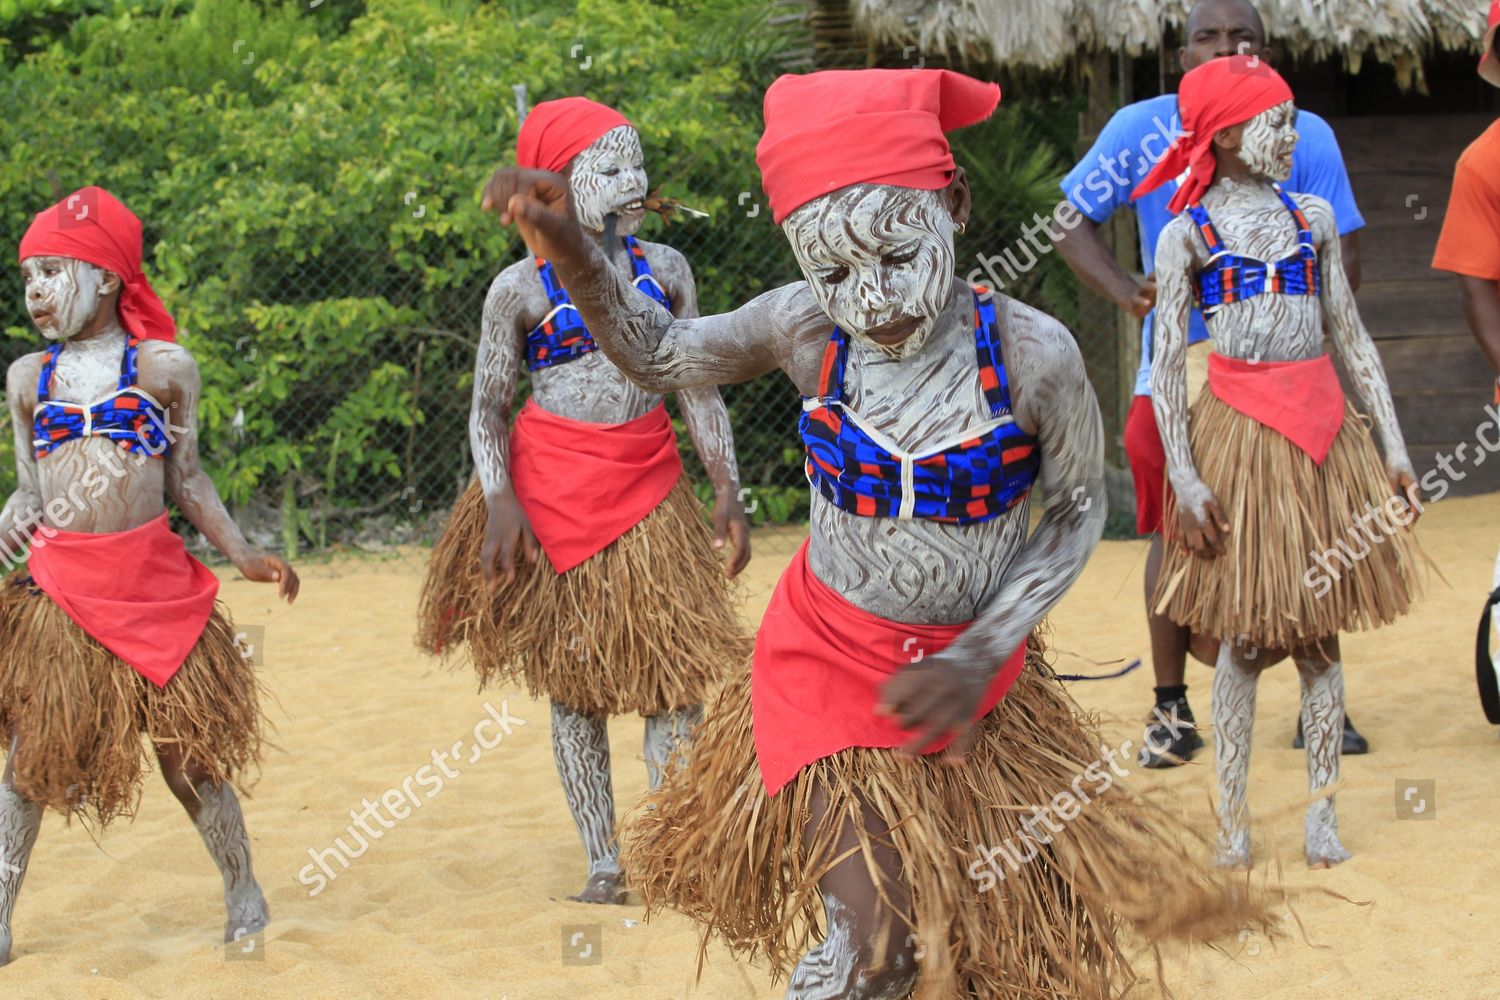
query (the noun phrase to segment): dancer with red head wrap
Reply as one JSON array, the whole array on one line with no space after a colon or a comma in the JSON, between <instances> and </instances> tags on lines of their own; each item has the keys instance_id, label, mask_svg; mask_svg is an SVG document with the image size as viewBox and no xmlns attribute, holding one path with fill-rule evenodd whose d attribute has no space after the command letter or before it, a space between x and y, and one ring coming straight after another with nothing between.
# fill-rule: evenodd
<instances>
[{"instance_id":1,"label":"dancer with red head wrap","mask_svg":"<svg viewBox=\"0 0 1500 1000\"><path fill-rule=\"evenodd\" d=\"M0 962L11 958L11 915L45 806L89 818L100 826L136 807L144 763L140 737L149 736L165 779L194 821L224 879L227 942L261 930L270 916L253 872L241 808L230 786L257 759L262 732L256 679L234 641L235 629L215 600L219 583L170 528L163 495L248 579L275 583L289 603L298 594L298 576L282 558L253 551L225 510L198 457L197 414L201 383L195 360L175 340L175 325L142 272L141 222L101 187L86 187L36 217L19 245L26 302L32 320L51 345L10 365L6 388L15 435L18 486L0 513L0 546L11 563L30 560L0 583L0 739L9 745L0 809Z\"/></svg>"},{"instance_id":2,"label":"dancer with red head wrap","mask_svg":"<svg viewBox=\"0 0 1500 1000\"><path fill-rule=\"evenodd\" d=\"M967 183L945 133L986 119L999 103L998 87L946 70L868 70L781 77L765 95L766 130L756 151L768 199L806 280L771 291L729 314L682 320L644 300L611 268L568 211L566 182L550 173L501 169L487 185L486 200L560 271L601 348L640 386L658 392L747 380L780 369L803 397L800 425L812 495L810 537L779 582L758 634L751 670L726 686L698 731L689 763L649 797L627 833L626 868L652 908L670 904L741 950L768 957L794 998L931 998L1062 995L1103 999L1133 977L1116 933L1125 922L1151 937L1232 930L1257 904L1211 877L1177 839L1180 823L1113 786L1119 764L1051 674L1035 631L1078 574L1101 534L1104 514L1101 417L1072 336L1054 320L1012 299L955 279L954 241L971 212ZM1172 885L1177 915L1163 918L1158 887Z\"/></svg>"},{"instance_id":3,"label":"dancer with red head wrap","mask_svg":"<svg viewBox=\"0 0 1500 1000\"><path fill-rule=\"evenodd\" d=\"M608 716L637 711L646 717L645 754L651 784L659 783L669 752L686 735L723 670L741 658L745 639L726 584L749 560L748 525L741 507L728 413L714 386L692 387L678 394L682 414L715 490L713 539L686 479L662 397L633 385L597 348L559 272L544 256L526 258L499 272L484 306L469 439L478 476L457 507L430 563L422 598L420 646L436 654L466 647L483 684L519 676L534 695L550 699L555 762L591 867L578 901L623 903L606 723ZM686 260L671 247L637 240L647 189L639 136L620 112L580 96L539 103L525 119L517 139L519 166L566 173L578 218L640 304L657 303L683 319L697 316L695 283ZM506 433L516 385L523 366L530 371L531 397ZM728 564L721 572L713 548L728 540Z\"/></svg>"},{"instance_id":4,"label":"dancer with red head wrap","mask_svg":"<svg viewBox=\"0 0 1500 1000\"><path fill-rule=\"evenodd\" d=\"M1334 865L1349 857L1339 838L1331 788L1338 779L1345 702L1337 633L1387 624L1407 611L1418 592L1416 541L1410 531L1414 477L1379 356L1360 320L1341 261L1338 233L1329 204L1317 196L1285 193L1277 183L1289 175L1297 133L1292 92L1282 78L1256 57L1234 56L1205 63L1185 75L1178 95L1186 133L1136 189L1137 197L1187 172L1170 207L1181 214L1164 230L1157 252L1159 346L1152 376L1152 399L1166 451L1171 490L1165 521L1167 549L1155 597L1156 609L1200 635L1223 637L1213 684L1215 754L1221 791L1218 863L1239 869L1252 863L1246 788L1258 673L1289 652L1300 673L1310 792L1316 796L1303 822L1307 861L1312 868ZM1185 369L1189 309L1201 306L1213 344L1207 387L1188 408ZM1347 400L1323 343L1325 331L1344 364L1368 419Z\"/></svg>"}]
</instances>

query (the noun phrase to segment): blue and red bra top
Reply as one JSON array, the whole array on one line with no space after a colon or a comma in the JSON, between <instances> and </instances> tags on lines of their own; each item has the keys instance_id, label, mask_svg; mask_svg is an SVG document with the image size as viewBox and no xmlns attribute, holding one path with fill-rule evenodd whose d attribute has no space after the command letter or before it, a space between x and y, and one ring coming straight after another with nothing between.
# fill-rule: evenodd
<instances>
[{"instance_id":1,"label":"blue and red bra top","mask_svg":"<svg viewBox=\"0 0 1500 1000\"><path fill-rule=\"evenodd\" d=\"M907 452L874 429L861 426L856 414L845 405L843 384L848 354L848 336L836 325L824 352L817 397L804 397L799 426L807 457L805 467L810 484L827 500L843 511L862 516L914 518L957 524L971 524L997 517L1025 499L1039 472L1038 440L1016 424L1012 415L1008 379L1001 352L993 300L987 288L974 287L975 342L979 376L990 420L984 426L919 452Z\"/></svg>"},{"instance_id":2,"label":"blue and red bra top","mask_svg":"<svg viewBox=\"0 0 1500 1000\"><path fill-rule=\"evenodd\" d=\"M532 371L575 360L597 348L596 344L550 263L543 258L536 257L538 272L551 308L540 324L527 334L527 366ZM632 283L639 290L670 311L673 303L653 275L642 248L633 236L626 236L621 238L627 250L632 269Z\"/></svg>"},{"instance_id":3,"label":"blue and red bra top","mask_svg":"<svg viewBox=\"0 0 1500 1000\"><path fill-rule=\"evenodd\" d=\"M1294 200L1277 185L1273 185L1281 200L1293 217L1298 229L1298 248L1280 261L1269 262L1228 251L1205 209L1198 203L1187 208L1211 254L1208 264L1198 277L1198 299L1206 318L1225 305L1266 293L1321 296L1321 280L1317 254L1309 222Z\"/></svg>"},{"instance_id":4,"label":"blue and red bra top","mask_svg":"<svg viewBox=\"0 0 1500 1000\"><path fill-rule=\"evenodd\" d=\"M163 407L150 394L138 385L137 355L140 339L132 336L126 339L117 389L113 392L89 404L51 399L51 386L58 360L65 346L61 341L48 347L39 375L33 422L33 448L35 457L40 460L68 441L93 436L109 438L127 451L140 452L155 458L164 458L169 444Z\"/></svg>"}]
</instances>

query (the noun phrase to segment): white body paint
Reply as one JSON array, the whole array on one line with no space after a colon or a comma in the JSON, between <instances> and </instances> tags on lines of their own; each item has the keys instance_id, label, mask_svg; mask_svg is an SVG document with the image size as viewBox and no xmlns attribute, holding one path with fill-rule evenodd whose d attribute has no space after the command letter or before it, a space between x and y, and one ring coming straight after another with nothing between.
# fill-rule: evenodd
<instances>
[{"instance_id":1,"label":"white body paint","mask_svg":"<svg viewBox=\"0 0 1500 1000\"><path fill-rule=\"evenodd\" d=\"M1314 195L1292 194L1310 224L1319 260L1322 297L1263 293L1216 310L1208 325L1214 351L1227 357L1255 361L1301 361L1322 355L1326 330L1332 349L1341 355L1363 410L1370 415L1390 475L1413 474L1379 355L1359 317L1352 292L1342 266L1338 231L1330 205ZM1209 253L1191 218L1184 213L1166 227L1157 248L1157 273L1160 290L1157 314L1157 355L1153 362L1152 398L1167 457L1169 477L1180 504L1201 518L1212 494L1198 476L1188 443L1185 368L1188 321L1196 275L1208 265ZM1276 177L1263 175L1248 179L1220 178L1201 200L1228 250L1275 262L1297 250L1297 226L1268 182ZM1290 105L1281 105L1254 118L1245 128L1247 155L1280 171L1286 165L1279 157L1290 126L1274 124Z\"/></svg>"},{"instance_id":2,"label":"white body paint","mask_svg":"<svg viewBox=\"0 0 1500 1000\"><path fill-rule=\"evenodd\" d=\"M644 199L648 192L643 153L637 132L629 126L619 126L606 133L575 156L570 167L569 187L579 222L588 231L603 232L606 215L613 213L617 216L616 235L635 235L644 219Z\"/></svg>"},{"instance_id":3,"label":"white body paint","mask_svg":"<svg viewBox=\"0 0 1500 1000\"><path fill-rule=\"evenodd\" d=\"M935 192L856 184L793 211L783 226L808 280L774 290L725 315L675 321L637 295L592 247L587 260L557 263L597 341L636 383L655 392L743 381L780 368L804 397L816 394L822 356L835 321L851 335L845 398L868 427L913 452L990 421L978 378L970 288L953 276L952 220ZM814 574L856 606L891 620L926 624L974 622L951 647L925 660L984 682L1068 589L1101 535L1104 517L1101 421L1074 339L1056 320L998 294L995 309L1017 424L1039 436L1042 462L1034 497L1044 512L1035 532L1027 535L1028 505L1023 503L1000 517L964 527L919 520L859 517L837 510L813 491L810 560ZM872 973L872 942L898 918L877 905L856 927L858 942L842 940L852 896L876 897L867 872L842 891L824 882L830 938L798 965L789 998L905 996L913 977L910 963ZM878 343L891 330L908 334L904 342Z\"/></svg>"},{"instance_id":4,"label":"white body paint","mask_svg":"<svg viewBox=\"0 0 1500 1000\"><path fill-rule=\"evenodd\" d=\"M1329 203L1312 195L1292 194L1311 226L1322 283L1322 297L1265 293L1218 308L1207 324L1215 353L1251 361L1302 361L1322 355L1325 333L1347 369L1362 409L1371 416L1389 477L1414 476L1378 352L1362 324L1342 265L1338 231ZM1214 496L1197 472L1190 449L1185 364L1189 310L1197 277L1209 264L1209 252L1192 219L1185 213L1165 227L1156 254L1159 295L1157 318L1158 354L1152 365L1153 404L1165 447L1170 479L1181 506L1201 521ZM1218 178L1201 200L1228 250L1270 262L1289 256L1297 249L1297 225L1269 183L1289 176L1291 149L1296 140L1293 106L1289 102L1263 112L1246 124L1238 154L1252 176ZM1214 683L1215 756L1220 784L1220 864L1238 868L1250 864L1249 813L1246 792L1259 663L1227 641L1222 645ZM1300 674L1310 793L1317 796L1337 781L1344 714L1344 691L1337 647L1319 648L1337 637L1307 636L1291 653ZM1333 798L1316 798L1305 818L1305 843L1309 865L1325 868L1349 857L1339 840Z\"/></svg>"},{"instance_id":5,"label":"white body paint","mask_svg":"<svg viewBox=\"0 0 1500 1000\"><path fill-rule=\"evenodd\" d=\"M526 358L526 337L552 310L532 256L506 267L493 281L484 308L470 423L470 447L492 517L496 499L509 493L509 424L516 384ZM590 865L590 876L579 898L592 902L622 902L606 720L552 703L554 761ZM601 247L606 214L617 216L617 235L633 234L641 224L647 180L636 130L622 126L612 129L574 157L568 170L570 194L580 224ZM599 350L531 373L532 400L548 412L584 422L619 424L638 418L662 402L662 396L639 388ZM715 386L685 388L678 396L682 416L720 501L737 495L739 483L728 413ZM687 261L672 247L640 241L648 263L679 318L697 316L696 288ZM647 718L644 750L651 784L659 784L668 755L682 741L702 710L694 707ZM636 302L670 315L630 285L632 267L618 239L603 249L607 267L625 283Z\"/></svg>"},{"instance_id":6,"label":"white body paint","mask_svg":"<svg viewBox=\"0 0 1500 1000\"><path fill-rule=\"evenodd\" d=\"M172 342L142 341L137 354L137 385L163 406L169 446L163 459L126 451L104 437L85 437L64 442L40 461L33 456L33 423L43 352L25 355L9 366L7 388L17 465L17 488L0 512L0 547L16 558L10 542L38 523L73 531L107 533L136 528L159 516L169 495L189 521L238 567L255 557L199 463L196 410L202 389L197 365L189 352ZM33 257L22 262L27 308L44 337L66 343L54 371L50 398L88 404L116 391L127 337L108 298L119 278L91 264L67 258ZM193 819L223 877L227 912L225 941L261 930L270 916L251 869L248 842L238 801L230 789L194 778L196 764L170 758L171 750L157 747L168 782ZM43 811L14 790L8 773L0 794L0 855L21 870L0 875L0 965L9 960L10 916ZM112 314L101 320L99 311L107 306ZM86 327L97 331L78 340Z\"/></svg>"}]
</instances>

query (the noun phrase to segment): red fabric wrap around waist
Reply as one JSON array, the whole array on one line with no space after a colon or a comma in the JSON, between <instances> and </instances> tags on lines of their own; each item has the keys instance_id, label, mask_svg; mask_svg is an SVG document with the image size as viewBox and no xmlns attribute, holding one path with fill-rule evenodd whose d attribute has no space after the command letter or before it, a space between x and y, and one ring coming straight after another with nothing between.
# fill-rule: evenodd
<instances>
[{"instance_id":1,"label":"red fabric wrap around waist","mask_svg":"<svg viewBox=\"0 0 1500 1000\"><path fill-rule=\"evenodd\" d=\"M27 567L34 581L80 628L159 688L165 687L194 647L213 612L219 581L211 571L188 553L181 538L171 530L166 512L137 528L121 532L91 533L41 528L34 534Z\"/></svg>"},{"instance_id":2,"label":"red fabric wrap around waist","mask_svg":"<svg viewBox=\"0 0 1500 1000\"><path fill-rule=\"evenodd\" d=\"M567 572L605 548L638 523L666 498L683 473L676 437L664 405L659 405L640 417L618 425L578 421L548 412L530 399L515 420L510 439L511 476L514 490L540 545L557 573Z\"/></svg>"},{"instance_id":3,"label":"red fabric wrap around waist","mask_svg":"<svg viewBox=\"0 0 1500 1000\"><path fill-rule=\"evenodd\" d=\"M1214 353L1209 356L1208 386L1216 397L1230 407L1283 435L1321 466L1345 418L1345 397L1330 356L1325 355L1302 361L1278 362L1251 362Z\"/></svg>"},{"instance_id":4,"label":"red fabric wrap around waist","mask_svg":"<svg viewBox=\"0 0 1500 1000\"><path fill-rule=\"evenodd\" d=\"M860 609L815 577L808 565L808 542L804 542L778 583L757 634L752 667L752 704L755 747L767 793L774 796L806 765L851 747L888 748L903 745L912 737L896 721L874 713L881 686L902 667L941 650L958 638L970 625L923 625L892 622ZM1015 682L1026 662L1024 640L1004 663L978 707L975 720L991 711ZM926 752L938 752L952 741L951 735Z\"/></svg>"}]
</instances>

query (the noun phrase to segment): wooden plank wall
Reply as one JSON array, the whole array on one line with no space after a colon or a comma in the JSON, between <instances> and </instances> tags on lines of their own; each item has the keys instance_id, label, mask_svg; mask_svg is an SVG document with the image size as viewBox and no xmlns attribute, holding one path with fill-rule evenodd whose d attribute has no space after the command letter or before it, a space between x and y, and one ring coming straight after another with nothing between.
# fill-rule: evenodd
<instances>
[{"instance_id":1,"label":"wooden plank wall","mask_svg":"<svg viewBox=\"0 0 1500 1000\"><path fill-rule=\"evenodd\" d=\"M1488 114L1331 118L1367 228L1361 232L1362 285L1357 296L1362 317L1379 347L1410 453L1419 476L1433 468L1438 454L1454 455L1461 443L1466 449L1453 463L1465 476L1451 485L1454 495L1500 490L1500 454L1475 466L1471 457L1480 448L1474 429L1486 417L1483 406L1493 398L1493 373L1467 330L1455 277L1429 269L1445 211L1454 163L1464 148L1494 121Z\"/></svg>"}]
</instances>

